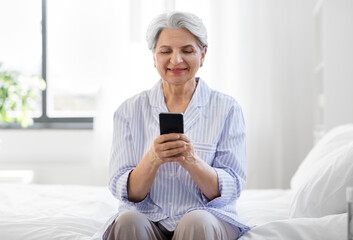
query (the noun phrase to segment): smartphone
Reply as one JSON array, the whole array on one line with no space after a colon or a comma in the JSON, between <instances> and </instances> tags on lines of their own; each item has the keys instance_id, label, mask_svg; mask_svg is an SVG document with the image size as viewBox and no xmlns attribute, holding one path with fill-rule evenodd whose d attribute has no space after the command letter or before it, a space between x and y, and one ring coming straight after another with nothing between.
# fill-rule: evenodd
<instances>
[{"instance_id":1,"label":"smartphone","mask_svg":"<svg viewBox=\"0 0 353 240\"><path fill-rule=\"evenodd\" d=\"M161 113L159 114L160 132L161 136L162 134L175 133L184 133L184 127L183 118L183 114L181 113L173 113L167 112L169 113Z\"/></svg>"}]
</instances>

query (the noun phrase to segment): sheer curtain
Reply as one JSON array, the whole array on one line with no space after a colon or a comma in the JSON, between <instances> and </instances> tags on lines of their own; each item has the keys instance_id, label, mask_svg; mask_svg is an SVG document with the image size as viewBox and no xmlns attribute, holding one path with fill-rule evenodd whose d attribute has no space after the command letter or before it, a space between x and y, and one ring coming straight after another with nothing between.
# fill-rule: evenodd
<instances>
[{"instance_id":1,"label":"sheer curtain","mask_svg":"<svg viewBox=\"0 0 353 240\"><path fill-rule=\"evenodd\" d=\"M185 0L121 1L105 0L107 5L106 14L109 26L104 43L105 55L105 68L102 74L98 113L94 123L97 142L96 166L107 168L111 141L113 112L125 99L152 87L159 77L153 65L152 56L145 41L145 34L149 21L158 14L166 10L191 11L202 18L208 30L209 46L205 63L198 74L213 88L235 97L242 106L247 124L248 188L288 187L290 177L311 146L312 120L311 111L312 107L311 70L312 65L311 54L312 43L311 20L312 1L296 1L292 0L282 1L270 0L265 2L255 0L239 1Z\"/></svg>"}]
</instances>

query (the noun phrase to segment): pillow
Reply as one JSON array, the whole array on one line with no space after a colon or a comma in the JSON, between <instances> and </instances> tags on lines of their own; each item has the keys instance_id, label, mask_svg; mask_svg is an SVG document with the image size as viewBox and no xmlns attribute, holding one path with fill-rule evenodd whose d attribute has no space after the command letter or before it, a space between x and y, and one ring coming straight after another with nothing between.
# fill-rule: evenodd
<instances>
[{"instance_id":1,"label":"pillow","mask_svg":"<svg viewBox=\"0 0 353 240\"><path fill-rule=\"evenodd\" d=\"M304 160L300 165L291 180L291 189L296 191L303 185L307 183L310 178L318 172L319 172L329 164L330 158L324 158L326 155L339 148L342 147L348 143L353 140L353 124L347 124L335 128L328 132L312 149Z\"/></svg>"},{"instance_id":2,"label":"pillow","mask_svg":"<svg viewBox=\"0 0 353 240\"><path fill-rule=\"evenodd\" d=\"M350 142L341 147L334 150L330 153L323 157L322 161L328 163L327 166L318 171L304 184L297 191L292 201L291 208L290 217L321 217L333 214L337 214L346 212L346 190L347 186L353 186L353 139Z\"/></svg>"}]
</instances>

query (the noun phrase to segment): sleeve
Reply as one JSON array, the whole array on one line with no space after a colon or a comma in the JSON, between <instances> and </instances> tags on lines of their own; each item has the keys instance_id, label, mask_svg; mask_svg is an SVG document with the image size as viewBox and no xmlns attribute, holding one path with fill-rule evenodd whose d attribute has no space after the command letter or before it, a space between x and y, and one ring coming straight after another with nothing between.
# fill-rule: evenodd
<instances>
[{"instance_id":1,"label":"sleeve","mask_svg":"<svg viewBox=\"0 0 353 240\"><path fill-rule=\"evenodd\" d=\"M243 114L240 106L237 104L230 109L227 117L218 143L213 166L217 173L219 186L220 196L210 201L203 193L202 195L202 199L207 207L222 207L239 198L240 194L246 183L246 143L245 124Z\"/></svg>"},{"instance_id":2,"label":"sleeve","mask_svg":"<svg viewBox=\"0 0 353 240\"><path fill-rule=\"evenodd\" d=\"M129 176L132 171L137 165L139 161L135 155L134 145L131 131L128 120L122 116L126 116L126 113L119 113L119 110L114 113L114 122L113 139L111 148L111 152L109 170L109 184L108 186L112 194L118 199L132 206L138 207L142 207L150 202L148 194L144 200L140 201L142 202L135 203L128 200L127 185L128 180Z\"/></svg>"}]
</instances>

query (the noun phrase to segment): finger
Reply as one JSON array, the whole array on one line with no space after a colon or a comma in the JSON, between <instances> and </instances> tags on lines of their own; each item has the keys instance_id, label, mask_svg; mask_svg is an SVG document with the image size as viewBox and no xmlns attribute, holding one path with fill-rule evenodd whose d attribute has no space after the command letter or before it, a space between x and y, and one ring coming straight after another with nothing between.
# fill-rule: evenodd
<instances>
[{"instance_id":1,"label":"finger","mask_svg":"<svg viewBox=\"0 0 353 240\"><path fill-rule=\"evenodd\" d=\"M161 152L158 154L160 158L166 158L174 156L182 153L185 152L185 146L181 146L183 147L176 148L169 150Z\"/></svg>"},{"instance_id":2,"label":"finger","mask_svg":"<svg viewBox=\"0 0 353 240\"><path fill-rule=\"evenodd\" d=\"M186 145L187 144L183 141L170 141L172 142L168 142L160 144L160 147L161 151L164 151L176 148L182 147Z\"/></svg>"},{"instance_id":3,"label":"finger","mask_svg":"<svg viewBox=\"0 0 353 240\"><path fill-rule=\"evenodd\" d=\"M180 134L180 139L188 143L191 143L191 139L189 138L184 134Z\"/></svg>"},{"instance_id":4,"label":"finger","mask_svg":"<svg viewBox=\"0 0 353 240\"><path fill-rule=\"evenodd\" d=\"M164 162L180 162L185 160L185 157L181 155L176 155L178 156L174 156L160 159Z\"/></svg>"},{"instance_id":5,"label":"finger","mask_svg":"<svg viewBox=\"0 0 353 240\"><path fill-rule=\"evenodd\" d=\"M193 150L193 146L192 143L186 143L185 147L186 151L192 151Z\"/></svg>"},{"instance_id":6,"label":"finger","mask_svg":"<svg viewBox=\"0 0 353 240\"><path fill-rule=\"evenodd\" d=\"M183 141L170 141L172 142L167 142L153 145L156 152L161 152L177 148L182 147L184 147L187 143Z\"/></svg>"},{"instance_id":7,"label":"finger","mask_svg":"<svg viewBox=\"0 0 353 240\"><path fill-rule=\"evenodd\" d=\"M180 139L180 135L182 134L173 133L169 133L171 134L166 134L160 135L155 139L155 143L159 144L165 142L170 141L174 141Z\"/></svg>"}]
</instances>

